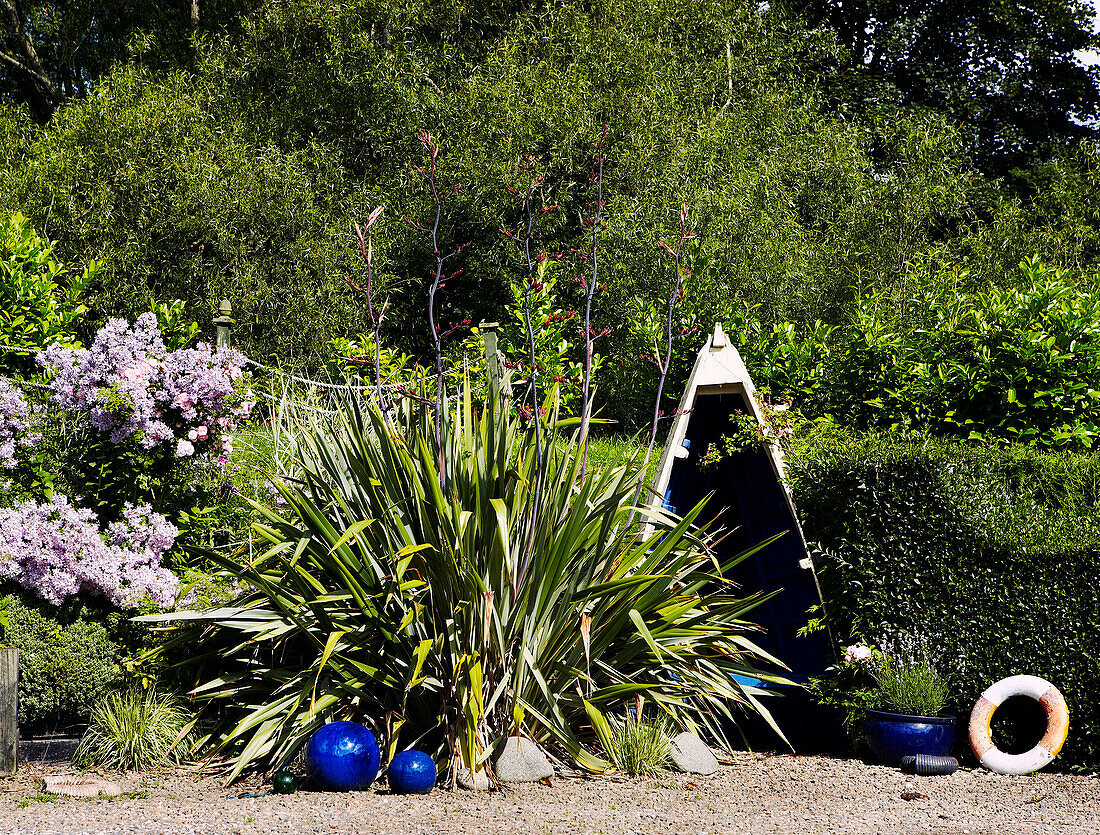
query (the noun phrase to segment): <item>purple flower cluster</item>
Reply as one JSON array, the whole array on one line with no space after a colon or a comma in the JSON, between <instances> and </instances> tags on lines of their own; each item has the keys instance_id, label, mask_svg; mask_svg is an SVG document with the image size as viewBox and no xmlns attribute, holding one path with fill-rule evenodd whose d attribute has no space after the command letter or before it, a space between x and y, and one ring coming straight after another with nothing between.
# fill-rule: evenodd
<instances>
[{"instance_id":1,"label":"purple flower cluster","mask_svg":"<svg viewBox=\"0 0 1100 835\"><path fill-rule=\"evenodd\" d=\"M17 465L16 454L16 446L30 447L41 441L41 433L28 432L28 422L31 411L20 389L7 380L0 377L0 466L6 469L12 469Z\"/></svg>"},{"instance_id":2,"label":"purple flower cluster","mask_svg":"<svg viewBox=\"0 0 1100 835\"><path fill-rule=\"evenodd\" d=\"M119 607L133 608L148 596L160 606L172 605L178 589L178 580L172 572L161 565L161 557L174 543L178 530L161 515L153 512L147 505L135 506L127 503L121 520L110 525L106 534L101 535L95 512L74 507L59 493L43 505L29 500L12 508L0 509L0 578L13 580L52 604L59 605L75 594L83 592L102 595Z\"/></svg>"},{"instance_id":3,"label":"purple flower cluster","mask_svg":"<svg viewBox=\"0 0 1100 835\"><path fill-rule=\"evenodd\" d=\"M175 455L186 458L220 440L223 454L231 451L231 432L248 417L256 402L248 398L246 359L239 351L200 344L195 348L167 352L154 313L141 314L131 327L124 319L111 319L97 335L91 349L69 349L56 344L39 353L38 362L50 371L54 400L67 410L87 413L93 426L109 435L114 444L135 436L147 450L166 442L175 444Z\"/></svg>"}]
</instances>

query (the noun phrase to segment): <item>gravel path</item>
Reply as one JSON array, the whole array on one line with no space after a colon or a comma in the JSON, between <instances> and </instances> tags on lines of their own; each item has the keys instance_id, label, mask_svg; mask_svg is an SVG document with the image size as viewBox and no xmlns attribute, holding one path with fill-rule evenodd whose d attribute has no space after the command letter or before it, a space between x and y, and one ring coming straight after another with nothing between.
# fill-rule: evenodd
<instances>
[{"instance_id":1,"label":"gravel path","mask_svg":"<svg viewBox=\"0 0 1100 835\"><path fill-rule=\"evenodd\" d=\"M128 794L112 801L43 796L37 791L45 774L67 773L63 765L25 765L15 777L0 780L0 831L27 833L202 833L206 835L273 832L286 833L547 833L778 833L804 835L828 833L1100 833L1100 779L1062 774L1003 777L980 770L963 770L947 777L916 777L853 760L744 753L710 777L671 774L655 779L556 777L551 785L527 784L502 792L435 791L427 796L391 796L384 788L347 794L301 791L293 795L238 799L235 794L267 787L234 786L232 794L212 778L197 779L183 771L107 776L122 783Z\"/></svg>"}]
</instances>

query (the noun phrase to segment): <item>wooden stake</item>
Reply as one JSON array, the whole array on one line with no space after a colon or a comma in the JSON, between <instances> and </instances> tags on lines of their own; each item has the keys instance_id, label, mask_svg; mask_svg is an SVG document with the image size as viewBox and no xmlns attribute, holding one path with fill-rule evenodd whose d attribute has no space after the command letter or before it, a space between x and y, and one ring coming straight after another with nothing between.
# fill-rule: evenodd
<instances>
[{"instance_id":1,"label":"wooden stake","mask_svg":"<svg viewBox=\"0 0 1100 835\"><path fill-rule=\"evenodd\" d=\"M19 650L12 648L0 648L0 776L15 774L18 764L18 751L19 735L17 714L18 700Z\"/></svg>"}]
</instances>

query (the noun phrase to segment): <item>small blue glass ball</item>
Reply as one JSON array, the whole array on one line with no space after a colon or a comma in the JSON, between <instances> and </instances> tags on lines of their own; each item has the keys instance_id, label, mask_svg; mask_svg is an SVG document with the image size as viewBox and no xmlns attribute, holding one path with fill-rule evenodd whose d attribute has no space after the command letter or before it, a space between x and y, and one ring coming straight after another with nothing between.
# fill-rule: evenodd
<instances>
[{"instance_id":1,"label":"small blue glass ball","mask_svg":"<svg viewBox=\"0 0 1100 835\"><path fill-rule=\"evenodd\" d=\"M429 793L436 783L437 775L435 763L428 754L417 750L407 750L396 754L390 764L388 770L388 780L391 790L397 794L420 793Z\"/></svg>"},{"instance_id":2,"label":"small blue glass ball","mask_svg":"<svg viewBox=\"0 0 1100 835\"><path fill-rule=\"evenodd\" d=\"M367 788L377 775L380 762L380 750L372 732L360 724L348 721L341 721L324 725L313 734L306 748L306 774L322 789L333 791L361 790Z\"/></svg>"}]
</instances>

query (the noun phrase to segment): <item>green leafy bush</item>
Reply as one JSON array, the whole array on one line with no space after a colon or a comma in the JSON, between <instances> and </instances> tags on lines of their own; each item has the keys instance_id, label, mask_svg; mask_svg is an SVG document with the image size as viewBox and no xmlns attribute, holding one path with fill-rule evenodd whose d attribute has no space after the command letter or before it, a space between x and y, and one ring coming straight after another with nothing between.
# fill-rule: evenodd
<instances>
[{"instance_id":1,"label":"green leafy bush","mask_svg":"<svg viewBox=\"0 0 1100 835\"><path fill-rule=\"evenodd\" d=\"M578 449L550 422L540 440L496 400L475 411L467 387L444 417L442 446L436 446L433 409L412 401L387 414L350 404L347 419L307 409L285 415L298 432L298 477L279 482L285 513L258 506L264 520L254 528L267 550L209 555L246 588L234 605L211 611L155 616L146 620L190 625L172 643L194 655L183 662L196 671L195 699L224 707L211 739L216 751L232 758L231 772L289 761L317 727L331 718L353 718L373 724L390 752L417 740L451 762L483 769L495 743L516 732L556 745L582 767L599 772L609 764L588 750L592 730L609 731L604 713L643 695L679 726L708 733L725 745L725 727L742 710L768 712L732 675L740 673L775 681L776 677L753 669L760 652L746 638L748 614L762 596L738 597L694 523L701 506L681 520L633 507L636 464L590 468L582 479Z\"/></svg>"},{"instance_id":2,"label":"green leafy bush","mask_svg":"<svg viewBox=\"0 0 1100 835\"><path fill-rule=\"evenodd\" d=\"M926 439L848 438L835 434L803 449L791 462L790 475L807 537L813 544L829 622L836 636L863 635L876 642L901 634L921 635L939 659L953 686L949 709L966 716L980 692L1003 676L1026 673L1042 676L1058 686L1070 705L1072 730L1061 757L1069 766L1100 766L1100 717L1094 696L1100 689L1100 599L1095 580L1100 574L1100 455L1044 454L1027 448L983 449Z\"/></svg>"},{"instance_id":3,"label":"green leafy bush","mask_svg":"<svg viewBox=\"0 0 1100 835\"><path fill-rule=\"evenodd\" d=\"M1070 275L1035 258L1025 259L1004 286L975 290L966 270L912 268L900 300L897 291L874 290L857 298L851 322L843 327L820 325L799 329L788 322L766 328L750 321L733 329L757 381L793 398L810 414L833 416L847 424L864 428L919 429L937 435L984 442L1025 442L1044 448L1089 449L1100 433L1095 414L1100 398L1100 308L1095 277Z\"/></svg>"},{"instance_id":4,"label":"green leafy bush","mask_svg":"<svg viewBox=\"0 0 1100 835\"><path fill-rule=\"evenodd\" d=\"M71 272L53 258L54 244L38 235L19 211L8 217L0 218L0 345L39 350L52 343L76 344L76 331L88 309L82 301L90 282L101 272L101 266L93 259L79 272ZM11 355L2 355L0 359L0 367L11 364Z\"/></svg>"},{"instance_id":5,"label":"green leafy bush","mask_svg":"<svg viewBox=\"0 0 1100 835\"><path fill-rule=\"evenodd\" d=\"M73 754L73 763L79 767L104 767L122 770L145 770L178 761L189 752L194 742L192 731L195 721L191 712L171 693L159 693L154 689L132 688L119 693L110 693L95 705L92 711L90 724Z\"/></svg>"},{"instance_id":6,"label":"green leafy bush","mask_svg":"<svg viewBox=\"0 0 1100 835\"><path fill-rule=\"evenodd\" d=\"M19 723L50 727L65 726L86 721L96 703L120 677L120 647L103 623L88 619L78 606L59 609L9 596L6 611L8 624L4 631L4 643L20 650Z\"/></svg>"}]
</instances>

